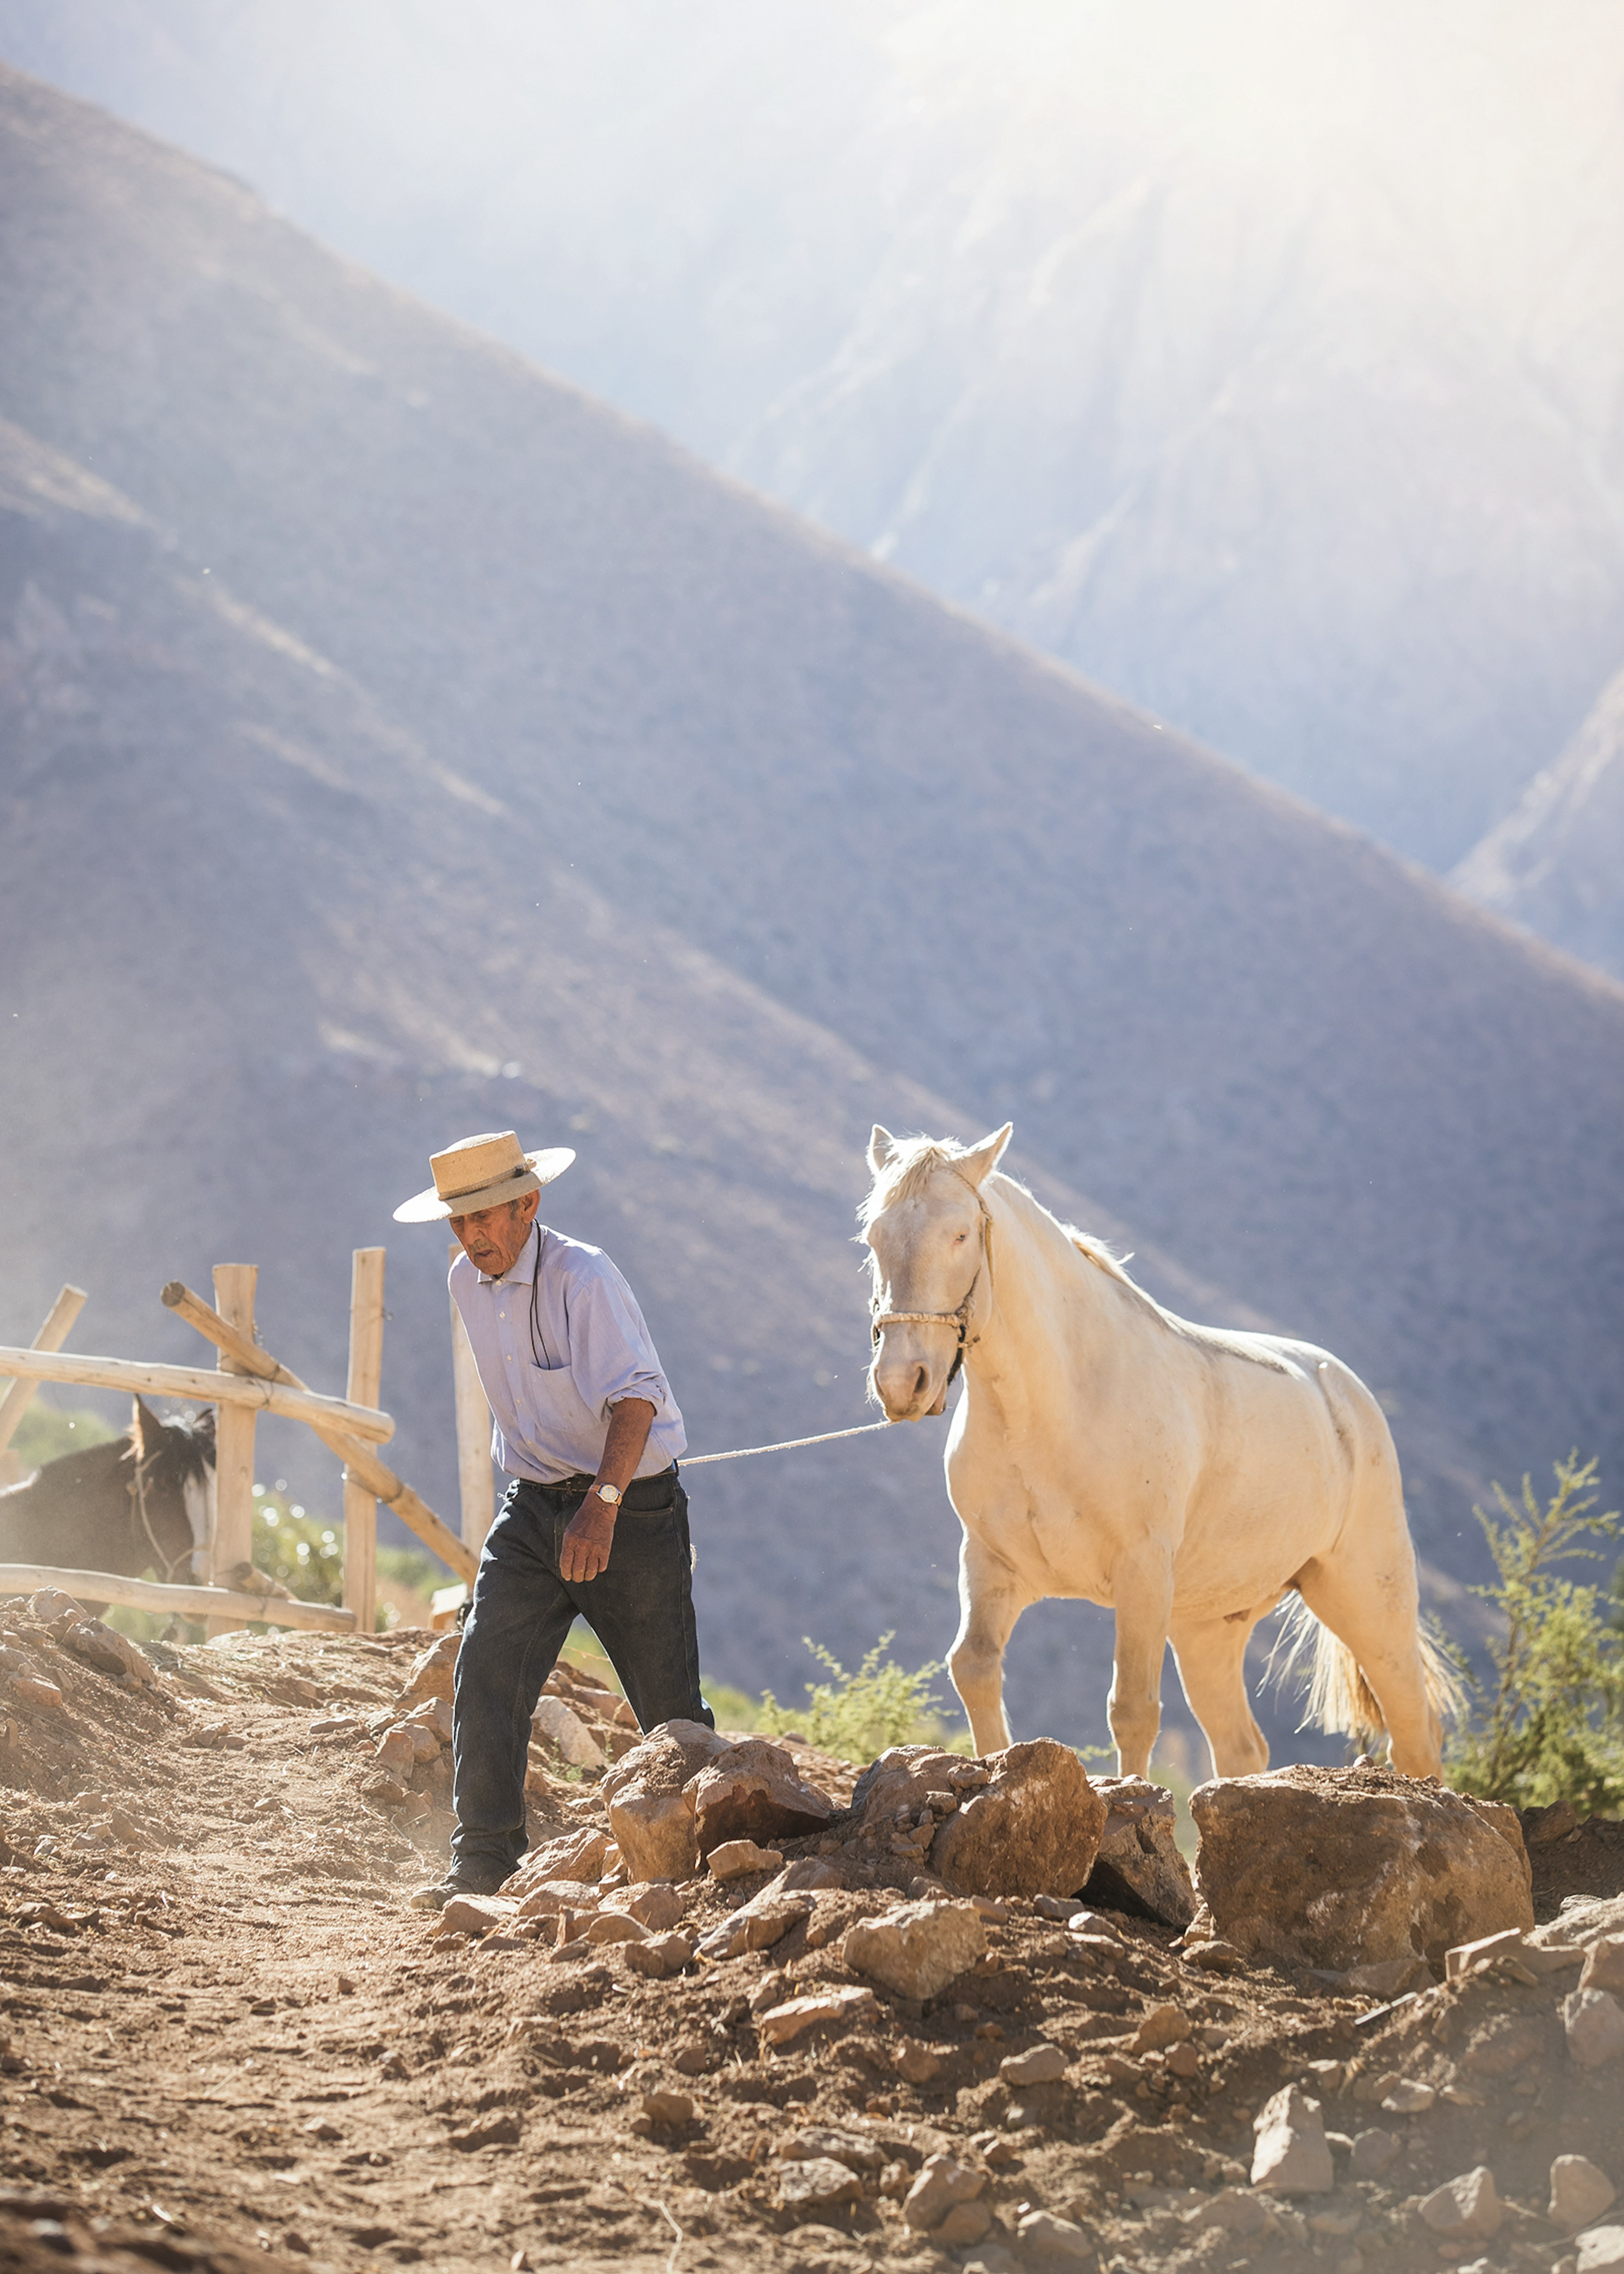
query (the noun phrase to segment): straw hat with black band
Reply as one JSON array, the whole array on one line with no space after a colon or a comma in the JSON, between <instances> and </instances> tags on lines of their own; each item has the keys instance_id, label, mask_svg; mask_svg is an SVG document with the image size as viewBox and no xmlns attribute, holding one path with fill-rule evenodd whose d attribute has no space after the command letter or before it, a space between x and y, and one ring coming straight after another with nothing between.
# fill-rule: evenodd
<instances>
[{"instance_id":1,"label":"straw hat with black band","mask_svg":"<svg viewBox=\"0 0 1624 2274\"><path fill-rule=\"evenodd\" d=\"M558 1178L575 1159L574 1148L560 1148L525 1153L515 1131L470 1136L430 1159L434 1183L394 1209L394 1220L404 1223L423 1223L469 1216L518 1199Z\"/></svg>"}]
</instances>

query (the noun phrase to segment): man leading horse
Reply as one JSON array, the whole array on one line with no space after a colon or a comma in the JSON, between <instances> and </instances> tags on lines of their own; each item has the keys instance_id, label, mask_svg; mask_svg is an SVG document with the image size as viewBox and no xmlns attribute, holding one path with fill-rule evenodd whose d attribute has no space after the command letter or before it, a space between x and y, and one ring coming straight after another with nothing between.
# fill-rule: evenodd
<instances>
[{"instance_id":1,"label":"man leading horse","mask_svg":"<svg viewBox=\"0 0 1624 2274\"><path fill-rule=\"evenodd\" d=\"M394 1211L401 1223L447 1221L462 1248L448 1277L494 1419L492 1457L512 1480L484 1547L455 1668L453 1714L455 1829L448 1874L410 1896L415 1908L439 1909L455 1894L494 1892L513 1872L526 1847L524 1787L532 1712L577 1614L605 1648L643 1730L673 1719L713 1723L700 1690L687 1500L676 1463L686 1444L683 1423L637 1303L622 1275L603 1252L538 1222L539 1192L573 1163L571 1148L524 1153L514 1131L468 1138L430 1158L434 1184Z\"/></svg>"}]
</instances>

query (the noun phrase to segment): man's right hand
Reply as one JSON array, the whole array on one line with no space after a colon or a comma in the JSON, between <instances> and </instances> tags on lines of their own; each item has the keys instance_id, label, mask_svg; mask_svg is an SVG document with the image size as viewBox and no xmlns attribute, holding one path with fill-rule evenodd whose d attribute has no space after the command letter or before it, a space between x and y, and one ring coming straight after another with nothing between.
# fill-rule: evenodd
<instances>
[{"instance_id":1,"label":"man's right hand","mask_svg":"<svg viewBox=\"0 0 1624 2274\"><path fill-rule=\"evenodd\" d=\"M588 1495L565 1531L560 1550L560 1567L561 1578L568 1584L583 1584L598 1577L606 1568L611 1557L617 1511L593 1494Z\"/></svg>"}]
</instances>

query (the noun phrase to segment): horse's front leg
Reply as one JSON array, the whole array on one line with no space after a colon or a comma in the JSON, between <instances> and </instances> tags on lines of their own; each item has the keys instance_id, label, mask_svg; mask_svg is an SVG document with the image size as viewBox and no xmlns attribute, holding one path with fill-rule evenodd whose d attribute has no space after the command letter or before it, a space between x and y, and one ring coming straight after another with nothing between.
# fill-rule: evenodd
<instances>
[{"instance_id":1,"label":"horse's front leg","mask_svg":"<svg viewBox=\"0 0 1624 2274\"><path fill-rule=\"evenodd\" d=\"M1011 1569L966 1531L962 1542L959 1568L960 1624L948 1657L950 1676L968 1717L977 1753L983 1755L1006 1748L1011 1741L1003 1701L1002 1664L1004 1649L1016 1622L1031 1598L1019 1585Z\"/></svg>"},{"instance_id":2,"label":"horse's front leg","mask_svg":"<svg viewBox=\"0 0 1624 2274\"><path fill-rule=\"evenodd\" d=\"M1108 1706L1109 1721L1117 1751L1119 1776L1146 1776L1160 1727L1162 1675L1172 1608L1173 1572L1171 1557L1147 1554L1117 1565L1114 1588L1116 1605L1114 1677Z\"/></svg>"}]
</instances>

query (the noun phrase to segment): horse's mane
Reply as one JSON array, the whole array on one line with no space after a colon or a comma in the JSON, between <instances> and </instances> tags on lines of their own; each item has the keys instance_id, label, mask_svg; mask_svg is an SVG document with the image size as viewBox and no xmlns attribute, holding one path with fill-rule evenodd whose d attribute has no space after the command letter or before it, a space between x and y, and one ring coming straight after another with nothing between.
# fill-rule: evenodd
<instances>
[{"instance_id":1,"label":"horse's mane","mask_svg":"<svg viewBox=\"0 0 1624 2274\"><path fill-rule=\"evenodd\" d=\"M897 1140L894 1150L858 1210L861 1227L866 1231L877 1216L896 1201L922 1196L934 1175L942 1168L953 1168L974 1150L951 1140L939 1141L922 1136ZM1132 1280L1124 1265L1104 1241L1053 1216L1025 1184L1001 1171L994 1172L1000 1184L1019 1192L1088 1260L1143 1297L1145 1291Z\"/></svg>"},{"instance_id":2,"label":"horse's mane","mask_svg":"<svg viewBox=\"0 0 1624 2274\"><path fill-rule=\"evenodd\" d=\"M1198 1325L1167 1309L1130 1276L1124 1263L1104 1240L1055 1216L1020 1180L997 1170L987 1181L1019 1198L1086 1261L1105 1273L1183 1339L1222 1351L1276 1371L1289 1372L1286 1360L1262 1338L1240 1332ZM951 1169L977 1148L921 1136L897 1140L893 1152L859 1209L859 1223L865 1232L876 1216L896 1201L923 1196L933 1176L942 1168Z\"/></svg>"}]
</instances>

